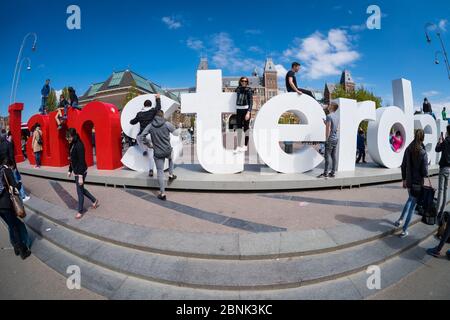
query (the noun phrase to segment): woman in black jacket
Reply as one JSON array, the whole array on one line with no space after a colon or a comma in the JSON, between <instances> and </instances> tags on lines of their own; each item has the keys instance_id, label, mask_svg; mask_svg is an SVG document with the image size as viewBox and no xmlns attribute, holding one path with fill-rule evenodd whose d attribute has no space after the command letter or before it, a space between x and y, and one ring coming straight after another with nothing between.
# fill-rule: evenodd
<instances>
[{"instance_id":1,"label":"woman in black jacket","mask_svg":"<svg viewBox=\"0 0 450 320\"><path fill-rule=\"evenodd\" d=\"M29 238L24 224L16 215L13 209L8 188L8 184L18 190L20 188L20 184L15 181L12 170L7 165L8 159L3 157L0 161L1 164L0 169L0 217L5 221L8 226L10 234L10 240L13 246L16 256L20 255L22 259L26 259L31 253L28 247L29 243Z\"/></svg>"},{"instance_id":2,"label":"woman in black jacket","mask_svg":"<svg viewBox=\"0 0 450 320\"><path fill-rule=\"evenodd\" d=\"M245 77L241 77L239 81L239 85L235 91L237 93L236 108L237 134L237 139L238 143L235 152L236 153L248 151L245 142L245 132L249 129L249 125L253 103L253 90L249 86L249 80Z\"/></svg>"},{"instance_id":3,"label":"woman in black jacket","mask_svg":"<svg viewBox=\"0 0 450 320\"><path fill-rule=\"evenodd\" d=\"M424 132L421 128L415 131L415 137L413 142L406 148L401 167L403 184L403 188L407 188L409 196L399 220L395 222L395 226L398 227L402 224L406 214L406 220L402 232L400 236L405 238L408 234L407 229L415 209L418 197L420 197L422 188L424 184L424 178L428 176L428 161L427 154L424 144L423 146L424 138ZM432 182L428 179L430 186Z\"/></svg>"},{"instance_id":4,"label":"woman in black jacket","mask_svg":"<svg viewBox=\"0 0 450 320\"><path fill-rule=\"evenodd\" d=\"M84 198L85 196L92 201L93 205L92 208L96 209L99 205L99 201L87 190L85 189L84 184L87 174L87 165L85 159L85 151L83 143L74 128L68 128L68 133L69 149L70 163L68 175L70 178L73 172L76 184L78 199L78 212L75 219L82 219L84 212Z\"/></svg>"}]
</instances>

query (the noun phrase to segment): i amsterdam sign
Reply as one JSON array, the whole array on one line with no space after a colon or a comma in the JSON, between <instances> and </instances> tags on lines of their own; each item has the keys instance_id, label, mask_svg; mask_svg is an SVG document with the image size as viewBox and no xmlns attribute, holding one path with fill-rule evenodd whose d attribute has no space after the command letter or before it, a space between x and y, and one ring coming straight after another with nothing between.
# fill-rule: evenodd
<instances>
[{"instance_id":1,"label":"i amsterdam sign","mask_svg":"<svg viewBox=\"0 0 450 320\"><path fill-rule=\"evenodd\" d=\"M430 115L414 115L413 99L411 82L404 79L393 80L393 89L394 105L377 109L373 101L358 102L351 99L338 98L335 102L339 105L338 114L340 119L338 165L338 171L355 171L356 135L361 121L369 121L367 137L368 151L374 161L382 167L391 168L398 168L401 164L405 148L413 139L414 129L425 129L425 143L431 165L437 163L438 159L434 150L439 134L446 131L447 122L440 119L436 120ZM322 162L323 158L313 147L307 146L293 154L285 153L280 146L279 141L325 141L325 114L320 104L310 96L293 93L285 93L274 97L261 107L254 122L252 137L259 156L267 166L280 173L302 173L312 170ZM199 164L207 171L214 174L233 174L244 171L245 153L236 153L223 147L222 114L236 112L235 93L222 93L222 70L204 70L197 73L197 92L181 95L181 113L196 114L196 148ZM156 100L153 95L144 95L134 99L127 104L121 114L114 105L101 102L90 102L81 111L69 108L67 127L73 127L79 132L86 149L86 159L88 166L93 166L92 128L95 127L96 154L98 170L114 170L126 166L133 170L140 171L147 171L148 160L136 146L131 148L122 156L121 132L135 139L139 130L139 124L133 126L128 123L142 107L144 99ZM28 122L29 129L39 122L43 132L43 147L42 162L43 166L62 167L68 165L68 146L65 136L65 130L58 130L55 120L56 111L46 115L33 115ZM21 113L24 106L20 102L9 106L10 126L14 143L17 162L23 162L24 158L20 149L21 143ZM393 152L389 142L389 137L392 126L401 132L405 140L400 152ZM287 111L295 113L301 121L298 125L284 125L278 123L280 116ZM162 108L167 117L180 107L175 101L162 96ZM181 155L182 145L180 137L172 136L171 141L176 159ZM26 145L30 163L35 163L31 145L31 138Z\"/></svg>"}]
</instances>

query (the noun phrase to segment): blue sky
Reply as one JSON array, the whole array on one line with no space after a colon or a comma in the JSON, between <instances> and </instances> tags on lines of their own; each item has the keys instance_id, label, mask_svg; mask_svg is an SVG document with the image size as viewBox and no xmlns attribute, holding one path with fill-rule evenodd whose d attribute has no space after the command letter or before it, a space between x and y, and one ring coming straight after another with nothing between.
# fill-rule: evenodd
<instances>
[{"instance_id":1,"label":"blue sky","mask_svg":"<svg viewBox=\"0 0 450 320\"><path fill-rule=\"evenodd\" d=\"M323 88L325 82L338 82L341 71L345 68L351 71L357 83L364 85L383 98L385 103L391 102L391 80L402 77L413 81L414 99L418 105L426 94L433 104L450 104L450 84L442 61L440 65L434 65L435 51L440 49L436 36L432 35L433 42L429 44L425 42L424 25L428 22L437 23L450 51L450 7L448 0L410 1L397 0L385 1L287 1L283 0L241 1L190 1L94 0L90 1L18 0L0 2L0 39L2 46L0 53L0 98L1 116L7 113L14 67L20 45L25 34L32 31L38 33L38 47L36 52L31 52L31 43L27 44L24 56L32 59L32 71L22 71L16 100L25 103L24 121L37 111L40 101L40 90L46 77L52 79L52 85L56 90L71 84L81 96L92 83L105 80L112 72L129 68L165 87L181 87L195 85L195 74L200 55L208 55L210 67L223 69L224 75L249 75L255 67L262 68L266 57L270 55L280 70L288 69L291 61L298 60L305 66L298 78L300 87ZM368 15L365 10L372 4L378 5L382 10L381 30L368 30L365 26ZM70 30L66 27L67 7L73 3L81 8L81 30Z\"/></svg>"}]
</instances>

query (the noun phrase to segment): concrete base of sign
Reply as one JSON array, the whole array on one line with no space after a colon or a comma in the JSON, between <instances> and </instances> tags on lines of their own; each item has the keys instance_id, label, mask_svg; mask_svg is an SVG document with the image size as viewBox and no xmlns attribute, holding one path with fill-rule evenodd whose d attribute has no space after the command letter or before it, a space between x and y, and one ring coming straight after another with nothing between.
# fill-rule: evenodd
<instances>
[{"instance_id":1,"label":"concrete base of sign","mask_svg":"<svg viewBox=\"0 0 450 320\"><path fill-rule=\"evenodd\" d=\"M336 178L316 178L323 170L321 166L309 172L302 174L280 174L263 165L245 165L245 171L239 174L224 175L207 173L197 164L181 164L176 166L174 173L179 177L167 186L167 190L197 190L220 191L252 191L275 190L295 190L329 188L357 187L363 185L396 181L401 180L401 169L389 169L381 168L373 164L365 164L357 167L354 172L343 172L337 173ZM119 169L111 171L100 170L89 168L87 178L87 183L93 183L117 187L139 187L158 188L157 177L149 178L146 173L135 172L127 169ZM18 164L19 171L23 174L62 180L73 180L67 177L67 168L42 167L37 170L27 162ZM436 175L440 168L436 165L429 168L430 175Z\"/></svg>"}]
</instances>

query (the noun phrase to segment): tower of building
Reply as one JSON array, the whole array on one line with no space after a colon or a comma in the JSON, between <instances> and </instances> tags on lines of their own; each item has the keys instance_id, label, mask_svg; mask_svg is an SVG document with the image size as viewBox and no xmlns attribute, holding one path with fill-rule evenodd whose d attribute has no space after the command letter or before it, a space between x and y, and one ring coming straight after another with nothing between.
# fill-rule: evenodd
<instances>
[{"instance_id":1,"label":"tower of building","mask_svg":"<svg viewBox=\"0 0 450 320\"><path fill-rule=\"evenodd\" d=\"M351 71L345 70L342 73L340 83L347 92L354 91L355 89L355 82L354 82L350 72Z\"/></svg>"},{"instance_id":2,"label":"tower of building","mask_svg":"<svg viewBox=\"0 0 450 320\"><path fill-rule=\"evenodd\" d=\"M272 59L273 58L267 58L266 61L264 69L263 80L264 85L265 89L265 97L266 101L275 96L278 94L278 84L277 71Z\"/></svg>"}]
</instances>

